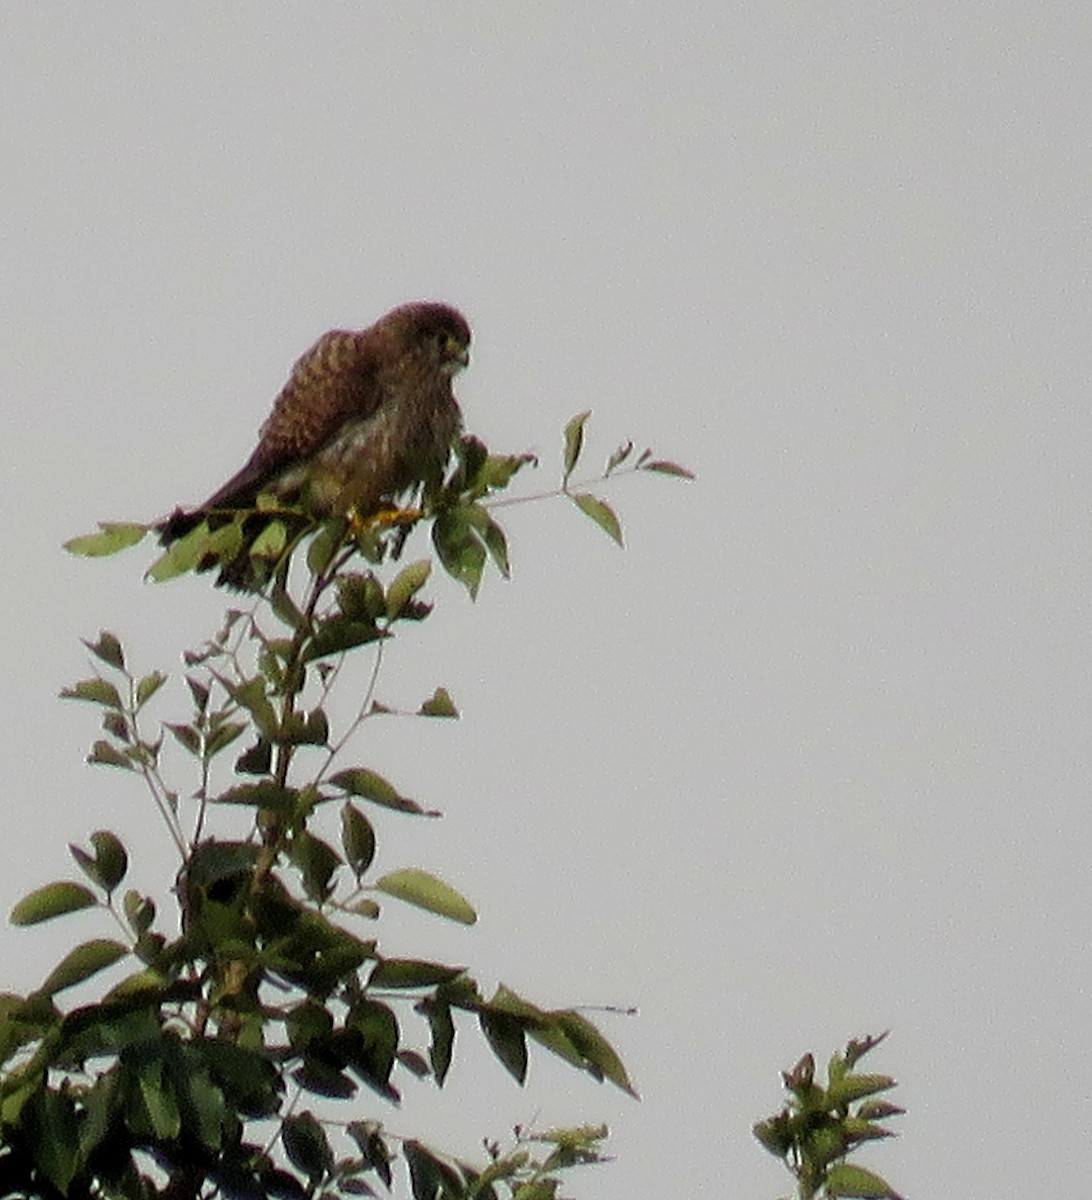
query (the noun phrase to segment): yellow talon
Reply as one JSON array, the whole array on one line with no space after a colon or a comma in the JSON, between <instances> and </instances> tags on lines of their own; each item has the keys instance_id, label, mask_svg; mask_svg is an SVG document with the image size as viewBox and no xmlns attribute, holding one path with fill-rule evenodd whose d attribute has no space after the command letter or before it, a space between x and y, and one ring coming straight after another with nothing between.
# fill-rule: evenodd
<instances>
[{"instance_id":1,"label":"yellow talon","mask_svg":"<svg viewBox=\"0 0 1092 1200\"><path fill-rule=\"evenodd\" d=\"M349 515L350 528L355 536L372 527L383 526L389 527L410 525L421 519L424 515L422 510L418 508L411 508L399 509L395 508L382 510L364 517L356 509L352 510Z\"/></svg>"}]
</instances>

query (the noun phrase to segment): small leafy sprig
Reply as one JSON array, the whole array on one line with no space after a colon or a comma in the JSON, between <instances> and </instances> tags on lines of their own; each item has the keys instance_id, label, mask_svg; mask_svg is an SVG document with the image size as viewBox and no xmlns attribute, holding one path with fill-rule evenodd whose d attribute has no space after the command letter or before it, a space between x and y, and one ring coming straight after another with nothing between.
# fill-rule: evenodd
<instances>
[{"instance_id":1,"label":"small leafy sprig","mask_svg":"<svg viewBox=\"0 0 1092 1200\"><path fill-rule=\"evenodd\" d=\"M858 1061L887 1037L887 1033L849 1041L844 1051L831 1056L826 1087L816 1082L814 1057L808 1052L782 1076L789 1098L783 1110L753 1126L754 1135L771 1154L783 1160L797 1180L799 1200L812 1200L818 1196L874 1200L903 1200L880 1175L855 1163L846 1162L846 1157L864 1142L895 1136L879 1122L902 1114L905 1109L877 1097L897 1085L891 1076L855 1072Z\"/></svg>"}]
</instances>

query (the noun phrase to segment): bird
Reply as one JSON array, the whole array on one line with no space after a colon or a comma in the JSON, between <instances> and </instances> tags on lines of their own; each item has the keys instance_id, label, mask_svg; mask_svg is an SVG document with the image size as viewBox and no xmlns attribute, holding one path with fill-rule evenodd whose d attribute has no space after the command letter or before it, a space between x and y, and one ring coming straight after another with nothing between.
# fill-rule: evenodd
<instances>
[{"instance_id":1,"label":"bird","mask_svg":"<svg viewBox=\"0 0 1092 1200\"><path fill-rule=\"evenodd\" d=\"M453 442L462 430L462 414L452 389L452 378L468 365L471 330L466 318L455 308L440 302L418 301L397 306L366 329L327 331L297 360L259 432L257 446L240 470L194 509L177 508L155 526L161 545L169 546L204 522L226 521L241 510L253 510L259 495L268 495L287 505L297 505L315 520L343 516L365 519L390 508L399 496L441 480ZM250 528L242 549L222 567L219 583L247 588L249 548L260 529Z\"/></svg>"}]
</instances>

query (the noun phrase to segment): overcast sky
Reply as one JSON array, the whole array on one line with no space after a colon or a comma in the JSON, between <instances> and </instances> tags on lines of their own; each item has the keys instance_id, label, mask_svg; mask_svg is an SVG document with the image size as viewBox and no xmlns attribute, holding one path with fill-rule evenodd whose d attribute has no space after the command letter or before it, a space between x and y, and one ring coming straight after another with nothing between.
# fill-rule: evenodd
<instances>
[{"instance_id":1,"label":"overcast sky","mask_svg":"<svg viewBox=\"0 0 1092 1200\"><path fill-rule=\"evenodd\" d=\"M179 670L178 652L212 631L225 600L200 580L144 585L145 548L99 563L64 556L59 543L105 519L147 519L207 495L242 463L291 362L327 327L361 327L401 300L430 296L462 307L476 330L471 369L457 381L468 425L495 449L543 455L536 487L553 485L563 422L590 407L589 464L629 436L695 468L699 482L624 478L609 490L630 542L624 553L563 502L508 510L514 580L488 579L476 606L444 579L430 585L436 613L391 648L378 696L409 707L443 683L464 712L460 723L375 722L353 754L446 813L443 823L380 822L385 867L415 862L441 872L476 901L482 920L470 932L392 908L382 948L459 962L544 1004L636 1004L638 1018L597 1016L645 1095L640 1105L536 1055L525 1092L467 1035L447 1089L410 1086L401 1113L363 1096L360 1112L468 1155L515 1124L608 1120L618 1162L571 1181L580 1199L784 1194L790 1182L750 1136L751 1123L780 1105L779 1071L811 1048L823 1059L852 1035L894 1029L870 1065L900 1077L901 1139L862 1155L909 1197L1081 1195L1092 1119L1090 1008L1089 265L1091 24L1081 3L446 4L358 3L5 5L0 67L0 301L5 664L0 749L8 817L0 861L0 908L72 868L64 844L109 826L131 843L135 884L154 889L173 867L170 846L136 783L81 761L95 732L94 712L55 697L89 668L78 638L114 628L138 667ZM93 915L48 931L2 931L3 988L30 990L71 940L112 933ZM177 685L161 714L178 720L186 701Z\"/></svg>"}]
</instances>

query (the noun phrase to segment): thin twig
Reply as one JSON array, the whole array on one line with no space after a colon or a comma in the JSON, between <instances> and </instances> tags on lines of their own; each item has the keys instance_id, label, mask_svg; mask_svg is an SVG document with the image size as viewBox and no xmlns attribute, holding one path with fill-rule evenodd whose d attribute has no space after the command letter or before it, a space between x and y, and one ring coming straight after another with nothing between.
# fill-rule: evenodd
<instances>
[{"instance_id":1,"label":"thin twig","mask_svg":"<svg viewBox=\"0 0 1092 1200\"><path fill-rule=\"evenodd\" d=\"M597 476L575 481L569 481L553 489L517 496L484 500L480 503L482 508L491 509L506 507L564 496L572 496L574 490L593 486L644 470L642 467L632 466L622 468Z\"/></svg>"},{"instance_id":2,"label":"thin twig","mask_svg":"<svg viewBox=\"0 0 1092 1200\"><path fill-rule=\"evenodd\" d=\"M334 760L366 719L370 716L376 688L385 648L385 643L381 639L376 647L375 657L368 685L360 708L356 717L339 740L330 747L325 761L316 778L316 784L321 783Z\"/></svg>"}]
</instances>

